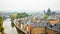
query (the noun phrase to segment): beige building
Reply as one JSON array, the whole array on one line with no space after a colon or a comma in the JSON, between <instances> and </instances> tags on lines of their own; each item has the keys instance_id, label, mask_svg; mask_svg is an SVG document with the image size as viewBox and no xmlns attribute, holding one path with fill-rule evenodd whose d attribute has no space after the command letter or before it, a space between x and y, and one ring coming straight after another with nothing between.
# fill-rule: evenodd
<instances>
[{"instance_id":1,"label":"beige building","mask_svg":"<svg viewBox=\"0 0 60 34\"><path fill-rule=\"evenodd\" d=\"M56 34L56 31L49 29L48 29L44 27L40 27L36 28L32 28L31 34Z\"/></svg>"}]
</instances>

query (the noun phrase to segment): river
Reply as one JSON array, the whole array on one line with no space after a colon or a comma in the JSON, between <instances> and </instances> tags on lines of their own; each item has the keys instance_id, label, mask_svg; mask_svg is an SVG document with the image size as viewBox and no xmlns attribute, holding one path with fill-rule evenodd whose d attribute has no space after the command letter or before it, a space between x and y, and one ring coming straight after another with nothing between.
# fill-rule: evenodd
<instances>
[{"instance_id":1,"label":"river","mask_svg":"<svg viewBox=\"0 0 60 34\"><path fill-rule=\"evenodd\" d=\"M8 18L4 20L3 23L4 30L5 34L18 34L18 33L15 27L12 28L11 24L11 20L12 19Z\"/></svg>"}]
</instances>

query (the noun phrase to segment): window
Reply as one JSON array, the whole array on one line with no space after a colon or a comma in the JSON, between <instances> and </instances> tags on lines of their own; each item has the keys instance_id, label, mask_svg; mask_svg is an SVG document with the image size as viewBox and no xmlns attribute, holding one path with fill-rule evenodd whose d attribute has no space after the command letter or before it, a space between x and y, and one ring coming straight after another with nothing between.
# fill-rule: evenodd
<instances>
[{"instance_id":1,"label":"window","mask_svg":"<svg viewBox=\"0 0 60 34\"><path fill-rule=\"evenodd\" d=\"M57 26L57 24L54 24L54 26Z\"/></svg>"},{"instance_id":2,"label":"window","mask_svg":"<svg viewBox=\"0 0 60 34\"><path fill-rule=\"evenodd\" d=\"M48 25L52 28L54 26L50 25Z\"/></svg>"}]
</instances>

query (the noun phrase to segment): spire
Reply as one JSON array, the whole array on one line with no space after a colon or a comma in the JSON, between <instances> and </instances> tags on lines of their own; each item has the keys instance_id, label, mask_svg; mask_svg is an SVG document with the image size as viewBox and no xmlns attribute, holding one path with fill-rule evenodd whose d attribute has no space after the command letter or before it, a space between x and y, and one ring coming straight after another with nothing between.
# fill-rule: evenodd
<instances>
[{"instance_id":1,"label":"spire","mask_svg":"<svg viewBox=\"0 0 60 34\"><path fill-rule=\"evenodd\" d=\"M49 7L47 11L48 12L50 12L51 11Z\"/></svg>"},{"instance_id":2,"label":"spire","mask_svg":"<svg viewBox=\"0 0 60 34\"><path fill-rule=\"evenodd\" d=\"M50 8L48 8L47 13L49 15L51 15L51 11Z\"/></svg>"}]
</instances>

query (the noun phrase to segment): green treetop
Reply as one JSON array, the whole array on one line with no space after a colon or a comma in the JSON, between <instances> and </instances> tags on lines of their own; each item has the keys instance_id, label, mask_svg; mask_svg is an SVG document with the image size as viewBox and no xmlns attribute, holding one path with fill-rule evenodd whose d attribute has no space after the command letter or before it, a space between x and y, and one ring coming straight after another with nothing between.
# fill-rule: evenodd
<instances>
[{"instance_id":1,"label":"green treetop","mask_svg":"<svg viewBox=\"0 0 60 34\"><path fill-rule=\"evenodd\" d=\"M28 14L24 13L18 13L17 16L17 18L23 18L29 16Z\"/></svg>"}]
</instances>

